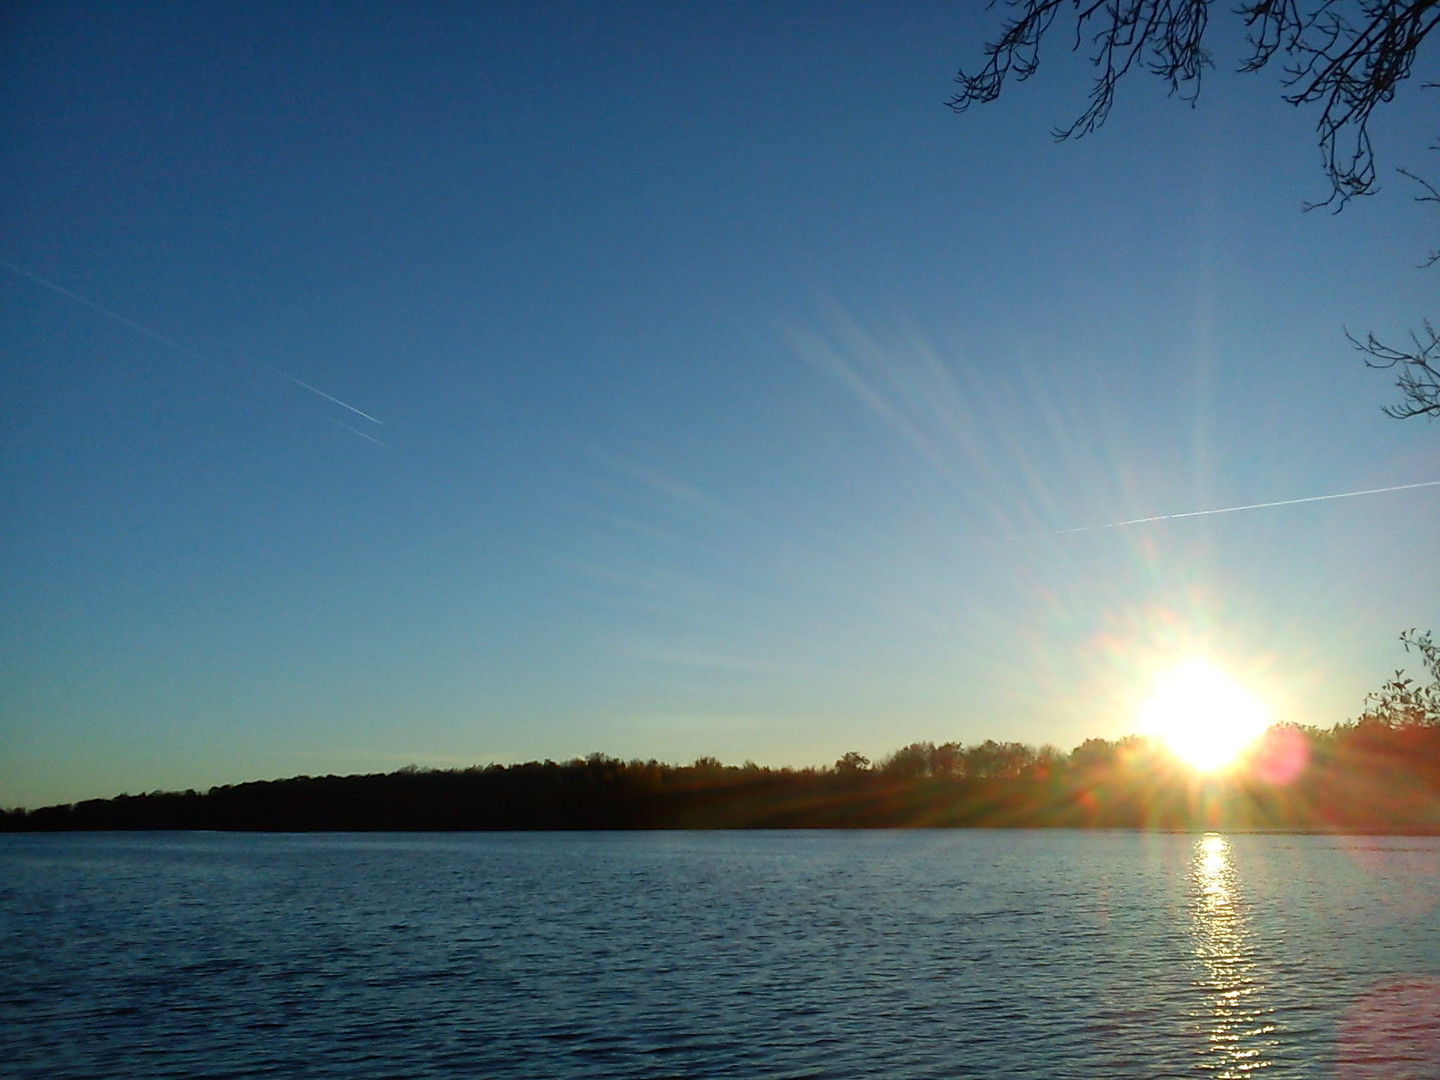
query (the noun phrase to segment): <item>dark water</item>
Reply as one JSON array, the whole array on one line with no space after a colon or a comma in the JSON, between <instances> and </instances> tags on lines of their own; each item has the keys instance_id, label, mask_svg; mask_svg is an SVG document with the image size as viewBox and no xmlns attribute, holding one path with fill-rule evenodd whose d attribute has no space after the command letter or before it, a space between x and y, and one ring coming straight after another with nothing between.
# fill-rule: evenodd
<instances>
[{"instance_id":1,"label":"dark water","mask_svg":"<svg viewBox=\"0 0 1440 1080\"><path fill-rule=\"evenodd\" d=\"M11 1077L1040 1077L1439 1077L1440 1066L1440 840L961 831L957 832L362 835L109 834L0 837L0 1075Z\"/></svg>"}]
</instances>

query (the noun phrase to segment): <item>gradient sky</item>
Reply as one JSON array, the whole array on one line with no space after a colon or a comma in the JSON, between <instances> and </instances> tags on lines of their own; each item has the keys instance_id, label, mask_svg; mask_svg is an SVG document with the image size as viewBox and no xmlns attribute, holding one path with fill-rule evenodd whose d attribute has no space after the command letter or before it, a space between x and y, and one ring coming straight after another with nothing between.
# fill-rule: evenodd
<instances>
[{"instance_id":1,"label":"gradient sky","mask_svg":"<svg viewBox=\"0 0 1440 1080\"><path fill-rule=\"evenodd\" d=\"M1193 110L1146 77L1126 83L1109 124L1094 138L1056 145L1048 133L1081 111L1088 73L1056 40L1037 78L961 118L945 108L955 68L974 63L998 13L955 2L931 4L7 4L0 47L0 806L278 777L582 755L826 764L851 748L876 757L911 741L1010 739L1061 746L1134 731L1137 703L1163 665L1202 652L1266 697L1277 718L1327 726L1348 718L1405 657L1397 633L1438 624L1440 487L1077 532L1128 519L1440 480L1440 427L1384 418L1393 378L1364 370L1342 328L1396 337L1431 314L1440 270L1417 270L1440 231L1396 166L1439 172L1433 92L1421 70L1375 125L1384 190L1337 215L1300 209L1327 192L1309 114L1281 104L1275 73L1229 75L1243 48L1217 14L1216 70Z\"/></svg>"}]
</instances>

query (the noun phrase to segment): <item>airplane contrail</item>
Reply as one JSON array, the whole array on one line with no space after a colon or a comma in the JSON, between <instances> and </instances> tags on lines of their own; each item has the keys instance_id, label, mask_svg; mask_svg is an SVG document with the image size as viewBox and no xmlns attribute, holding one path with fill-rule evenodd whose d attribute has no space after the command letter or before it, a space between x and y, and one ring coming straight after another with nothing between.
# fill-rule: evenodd
<instances>
[{"instance_id":1,"label":"airplane contrail","mask_svg":"<svg viewBox=\"0 0 1440 1080\"><path fill-rule=\"evenodd\" d=\"M1339 493L1271 501L1220 508L1151 516L1098 525L1084 526L1054 531L1045 535L1064 535L1109 529L1114 529L1143 524L1260 509L1357 497L1361 496L1440 486L1440 480L1429 481Z\"/></svg>"},{"instance_id":2,"label":"airplane contrail","mask_svg":"<svg viewBox=\"0 0 1440 1080\"><path fill-rule=\"evenodd\" d=\"M153 329L28 269L0 257L1 266L57 294L72 300L96 312L197 361L210 364L209 358ZM241 355L240 359L269 372L293 384L377 425L384 426L384 422L360 409L268 363ZM357 434L362 434L348 427Z\"/></svg>"},{"instance_id":3,"label":"airplane contrail","mask_svg":"<svg viewBox=\"0 0 1440 1080\"><path fill-rule=\"evenodd\" d=\"M329 416L322 416L322 418L333 424L346 430L359 437L385 448L388 444L377 438L353 426L342 421Z\"/></svg>"}]
</instances>

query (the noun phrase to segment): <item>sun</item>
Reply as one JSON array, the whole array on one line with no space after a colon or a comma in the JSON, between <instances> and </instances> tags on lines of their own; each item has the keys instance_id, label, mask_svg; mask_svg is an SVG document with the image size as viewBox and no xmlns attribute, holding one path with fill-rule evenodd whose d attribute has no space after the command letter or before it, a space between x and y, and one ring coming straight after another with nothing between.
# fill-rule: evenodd
<instances>
[{"instance_id":1,"label":"sun","mask_svg":"<svg viewBox=\"0 0 1440 1080\"><path fill-rule=\"evenodd\" d=\"M1271 720L1267 705L1223 671L1203 660L1193 660L1161 673L1139 713L1141 733L1160 740L1175 757L1198 772L1213 773L1233 765L1270 726Z\"/></svg>"}]
</instances>

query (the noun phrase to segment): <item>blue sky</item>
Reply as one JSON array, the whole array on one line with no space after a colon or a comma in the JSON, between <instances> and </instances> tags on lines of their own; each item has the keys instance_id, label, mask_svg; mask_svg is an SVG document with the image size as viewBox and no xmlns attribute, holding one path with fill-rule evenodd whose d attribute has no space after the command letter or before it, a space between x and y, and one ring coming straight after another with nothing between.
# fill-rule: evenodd
<instances>
[{"instance_id":1,"label":"blue sky","mask_svg":"<svg viewBox=\"0 0 1440 1080\"><path fill-rule=\"evenodd\" d=\"M1230 76L1242 46L1222 36L1197 109L1133 79L1098 136L1057 146L1048 133L1081 109L1087 69L1055 44L1037 78L961 118L945 108L955 68L974 61L996 14L968 4L481 5L12 4L0 47L0 756L0 806L280 776L583 755L823 764L854 748L875 757L917 739L1072 744L1133 731L1138 698L1164 665L1204 652L1264 696L1278 717L1326 726L1349 717L1403 658L1397 632L1435 624L1440 487L1078 533L1063 531L1141 517L1440 480L1440 431L1380 415L1393 390L1345 348L1343 327L1397 337L1433 310L1435 217L1393 168L1430 166L1435 100L1420 71L1375 125L1384 190L1337 215L1300 209L1326 192L1309 115L1281 104L1275 75Z\"/></svg>"}]
</instances>

